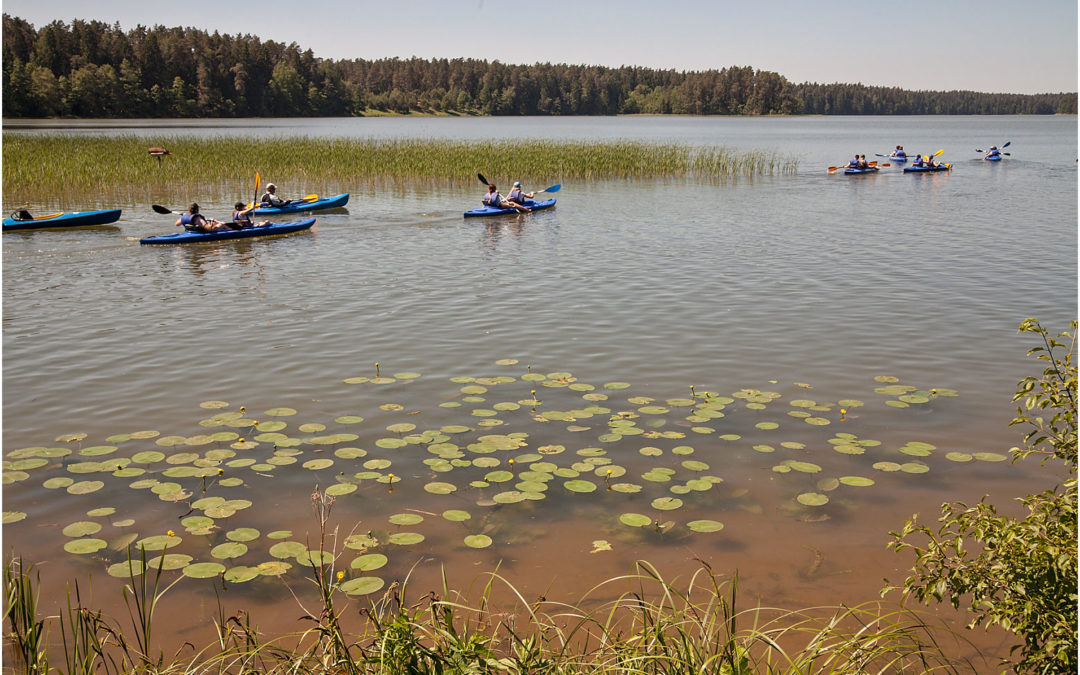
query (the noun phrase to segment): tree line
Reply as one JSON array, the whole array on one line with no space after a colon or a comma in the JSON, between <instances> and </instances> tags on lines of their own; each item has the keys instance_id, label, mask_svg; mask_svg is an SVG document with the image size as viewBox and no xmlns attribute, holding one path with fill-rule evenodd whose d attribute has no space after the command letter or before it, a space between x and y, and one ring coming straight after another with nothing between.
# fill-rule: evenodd
<instances>
[{"instance_id":1,"label":"tree line","mask_svg":"<svg viewBox=\"0 0 1080 675\"><path fill-rule=\"evenodd\" d=\"M553 115L690 114L696 115L1077 114L1077 92L1029 95L950 91L915 91L858 84L793 84L779 74L746 66L687 72L631 66L615 68L587 65L550 64L518 65L475 59L427 59L329 60L316 57L312 51L248 35L228 35L191 28L139 26L129 31L98 21L51 22L39 30L25 20L3 14L3 115L10 118L63 117L244 117L356 116L378 112L405 114L413 112L486 115Z\"/></svg>"}]
</instances>

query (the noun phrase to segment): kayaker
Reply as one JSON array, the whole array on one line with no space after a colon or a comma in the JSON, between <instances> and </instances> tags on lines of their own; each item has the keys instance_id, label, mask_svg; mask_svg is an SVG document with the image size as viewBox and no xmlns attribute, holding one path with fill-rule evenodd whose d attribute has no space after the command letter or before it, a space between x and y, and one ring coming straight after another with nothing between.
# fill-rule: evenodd
<instances>
[{"instance_id":1,"label":"kayaker","mask_svg":"<svg viewBox=\"0 0 1080 675\"><path fill-rule=\"evenodd\" d=\"M276 185L270 182L266 187L266 191L262 196L260 200L261 205L266 206L278 207L288 205L292 200L283 200L277 197L276 192Z\"/></svg>"},{"instance_id":2,"label":"kayaker","mask_svg":"<svg viewBox=\"0 0 1080 675\"><path fill-rule=\"evenodd\" d=\"M227 228L224 224L212 219L208 220L199 212L199 205L193 202L189 207L188 211L183 214L175 223L176 226L182 226L189 230L200 232L212 232L217 230Z\"/></svg>"},{"instance_id":3,"label":"kayaker","mask_svg":"<svg viewBox=\"0 0 1080 675\"><path fill-rule=\"evenodd\" d=\"M925 166L929 168L934 168L940 166L940 165L934 157L928 154L925 159Z\"/></svg>"},{"instance_id":4,"label":"kayaker","mask_svg":"<svg viewBox=\"0 0 1080 675\"><path fill-rule=\"evenodd\" d=\"M995 157L1000 155L1000 150L996 146L992 146L986 154L986 157Z\"/></svg>"},{"instance_id":5,"label":"kayaker","mask_svg":"<svg viewBox=\"0 0 1080 675\"><path fill-rule=\"evenodd\" d=\"M897 145L895 150L891 153L890 157L897 159L906 159L907 157L905 152L902 146Z\"/></svg>"},{"instance_id":6,"label":"kayaker","mask_svg":"<svg viewBox=\"0 0 1080 675\"><path fill-rule=\"evenodd\" d=\"M912 164L913 167L924 167L924 162L923 155L917 154Z\"/></svg>"},{"instance_id":7,"label":"kayaker","mask_svg":"<svg viewBox=\"0 0 1080 675\"><path fill-rule=\"evenodd\" d=\"M482 202L485 206L489 206L495 208L511 208L521 212L527 212L530 210L525 206L508 201L498 192L496 185L489 183L488 192L482 197Z\"/></svg>"},{"instance_id":8,"label":"kayaker","mask_svg":"<svg viewBox=\"0 0 1080 675\"><path fill-rule=\"evenodd\" d=\"M269 225L270 221L264 221L256 225L252 220L251 215L255 207L248 208L244 202L236 202L234 206L234 211L232 215L232 221L241 228L261 227Z\"/></svg>"},{"instance_id":9,"label":"kayaker","mask_svg":"<svg viewBox=\"0 0 1080 675\"><path fill-rule=\"evenodd\" d=\"M860 168L860 156L861 155L857 154L848 162L847 167L850 168Z\"/></svg>"},{"instance_id":10,"label":"kayaker","mask_svg":"<svg viewBox=\"0 0 1080 675\"><path fill-rule=\"evenodd\" d=\"M520 182L515 182L512 189L507 198L508 201L519 204L524 204L527 199L532 199L534 195L533 193L523 193Z\"/></svg>"}]
</instances>

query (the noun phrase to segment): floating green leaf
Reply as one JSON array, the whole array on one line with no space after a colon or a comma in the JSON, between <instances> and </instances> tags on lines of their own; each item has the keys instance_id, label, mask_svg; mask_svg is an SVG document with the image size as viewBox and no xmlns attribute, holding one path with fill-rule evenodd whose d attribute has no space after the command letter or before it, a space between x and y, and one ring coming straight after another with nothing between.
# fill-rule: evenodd
<instances>
[{"instance_id":1,"label":"floating green leaf","mask_svg":"<svg viewBox=\"0 0 1080 675\"><path fill-rule=\"evenodd\" d=\"M465 536L464 541L465 545L471 548L487 548L492 544L492 540L488 535L480 534Z\"/></svg>"}]
</instances>

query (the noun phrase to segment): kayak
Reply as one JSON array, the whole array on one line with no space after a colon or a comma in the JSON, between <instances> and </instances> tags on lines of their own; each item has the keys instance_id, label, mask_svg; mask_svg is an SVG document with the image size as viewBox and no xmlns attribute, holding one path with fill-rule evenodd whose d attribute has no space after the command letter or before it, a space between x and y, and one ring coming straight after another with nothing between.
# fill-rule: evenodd
<instances>
[{"instance_id":1,"label":"kayak","mask_svg":"<svg viewBox=\"0 0 1080 675\"><path fill-rule=\"evenodd\" d=\"M305 220L285 223L276 223L260 227L251 227L238 230L230 229L224 229L208 232L185 231L148 237L140 239L140 244L186 244L278 235L287 234L310 229L316 223L316 218L310 218Z\"/></svg>"},{"instance_id":2,"label":"kayak","mask_svg":"<svg viewBox=\"0 0 1080 675\"><path fill-rule=\"evenodd\" d=\"M120 209L78 212L62 212L25 219L19 219L15 217L4 218L2 222L2 230L11 230L45 228L72 227L107 224L115 222L120 218L121 213Z\"/></svg>"},{"instance_id":3,"label":"kayak","mask_svg":"<svg viewBox=\"0 0 1080 675\"><path fill-rule=\"evenodd\" d=\"M943 164L933 167L917 166L906 167L902 170L906 173L917 173L934 172L947 171L951 168L951 164Z\"/></svg>"},{"instance_id":4,"label":"kayak","mask_svg":"<svg viewBox=\"0 0 1080 675\"><path fill-rule=\"evenodd\" d=\"M999 154L1000 155L989 155L985 156L985 160L990 161L999 161L1003 159L1003 156Z\"/></svg>"},{"instance_id":5,"label":"kayak","mask_svg":"<svg viewBox=\"0 0 1080 675\"><path fill-rule=\"evenodd\" d=\"M488 206L484 206L479 208L464 212L464 217L490 216L507 214L518 213L517 209L509 208L501 208ZM553 198L546 200L539 201L531 200L526 200L523 205L533 211L546 209L555 206L557 200Z\"/></svg>"},{"instance_id":6,"label":"kayak","mask_svg":"<svg viewBox=\"0 0 1080 675\"><path fill-rule=\"evenodd\" d=\"M879 171L879 167L875 166L872 166L864 168L858 168L852 167L844 169L844 175L852 175L869 174L874 173Z\"/></svg>"},{"instance_id":7,"label":"kayak","mask_svg":"<svg viewBox=\"0 0 1080 675\"><path fill-rule=\"evenodd\" d=\"M910 157L904 156L889 156L888 158L890 162L897 163L904 163L908 161Z\"/></svg>"},{"instance_id":8,"label":"kayak","mask_svg":"<svg viewBox=\"0 0 1080 675\"><path fill-rule=\"evenodd\" d=\"M268 207L258 206L253 212L256 216L265 215L287 214L333 208L344 206L349 200L349 193L343 193L336 196L318 199L310 202L302 201L298 201L285 205L277 207Z\"/></svg>"}]
</instances>

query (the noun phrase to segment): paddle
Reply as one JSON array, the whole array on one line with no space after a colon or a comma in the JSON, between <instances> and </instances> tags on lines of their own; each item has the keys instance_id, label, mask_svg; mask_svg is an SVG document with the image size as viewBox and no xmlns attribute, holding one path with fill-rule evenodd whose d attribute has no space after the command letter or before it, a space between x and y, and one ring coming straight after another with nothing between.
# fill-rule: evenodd
<instances>
[{"instance_id":1,"label":"paddle","mask_svg":"<svg viewBox=\"0 0 1080 675\"><path fill-rule=\"evenodd\" d=\"M556 184L545 189L534 192L534 194L545 193L551 193L558 192L561 188L561 184Z\"/></svg>"},{"instance_id":2,"label":"paddle","mask_svg":"<svg viewBox=\"0 0 1080 675\"><path fill-rule=\"evenodd\" d=\"M256 171L254 192L253 201L251 205L247 207L250 208L258 203L259 196L258 194L261 183L261 179L260 175L258 171Z\"/></svg>"},{"instance_id":3,"label":"paddle","mask_svg":"<svg viewBox=\"0 0 1080 675\"><path fill-rule=\"evenodd\" d=\"M485 186L490 184L484 176L480 173L478 173L477 176L481 183L485 185Z\"/></svg>"}]
</instances>

